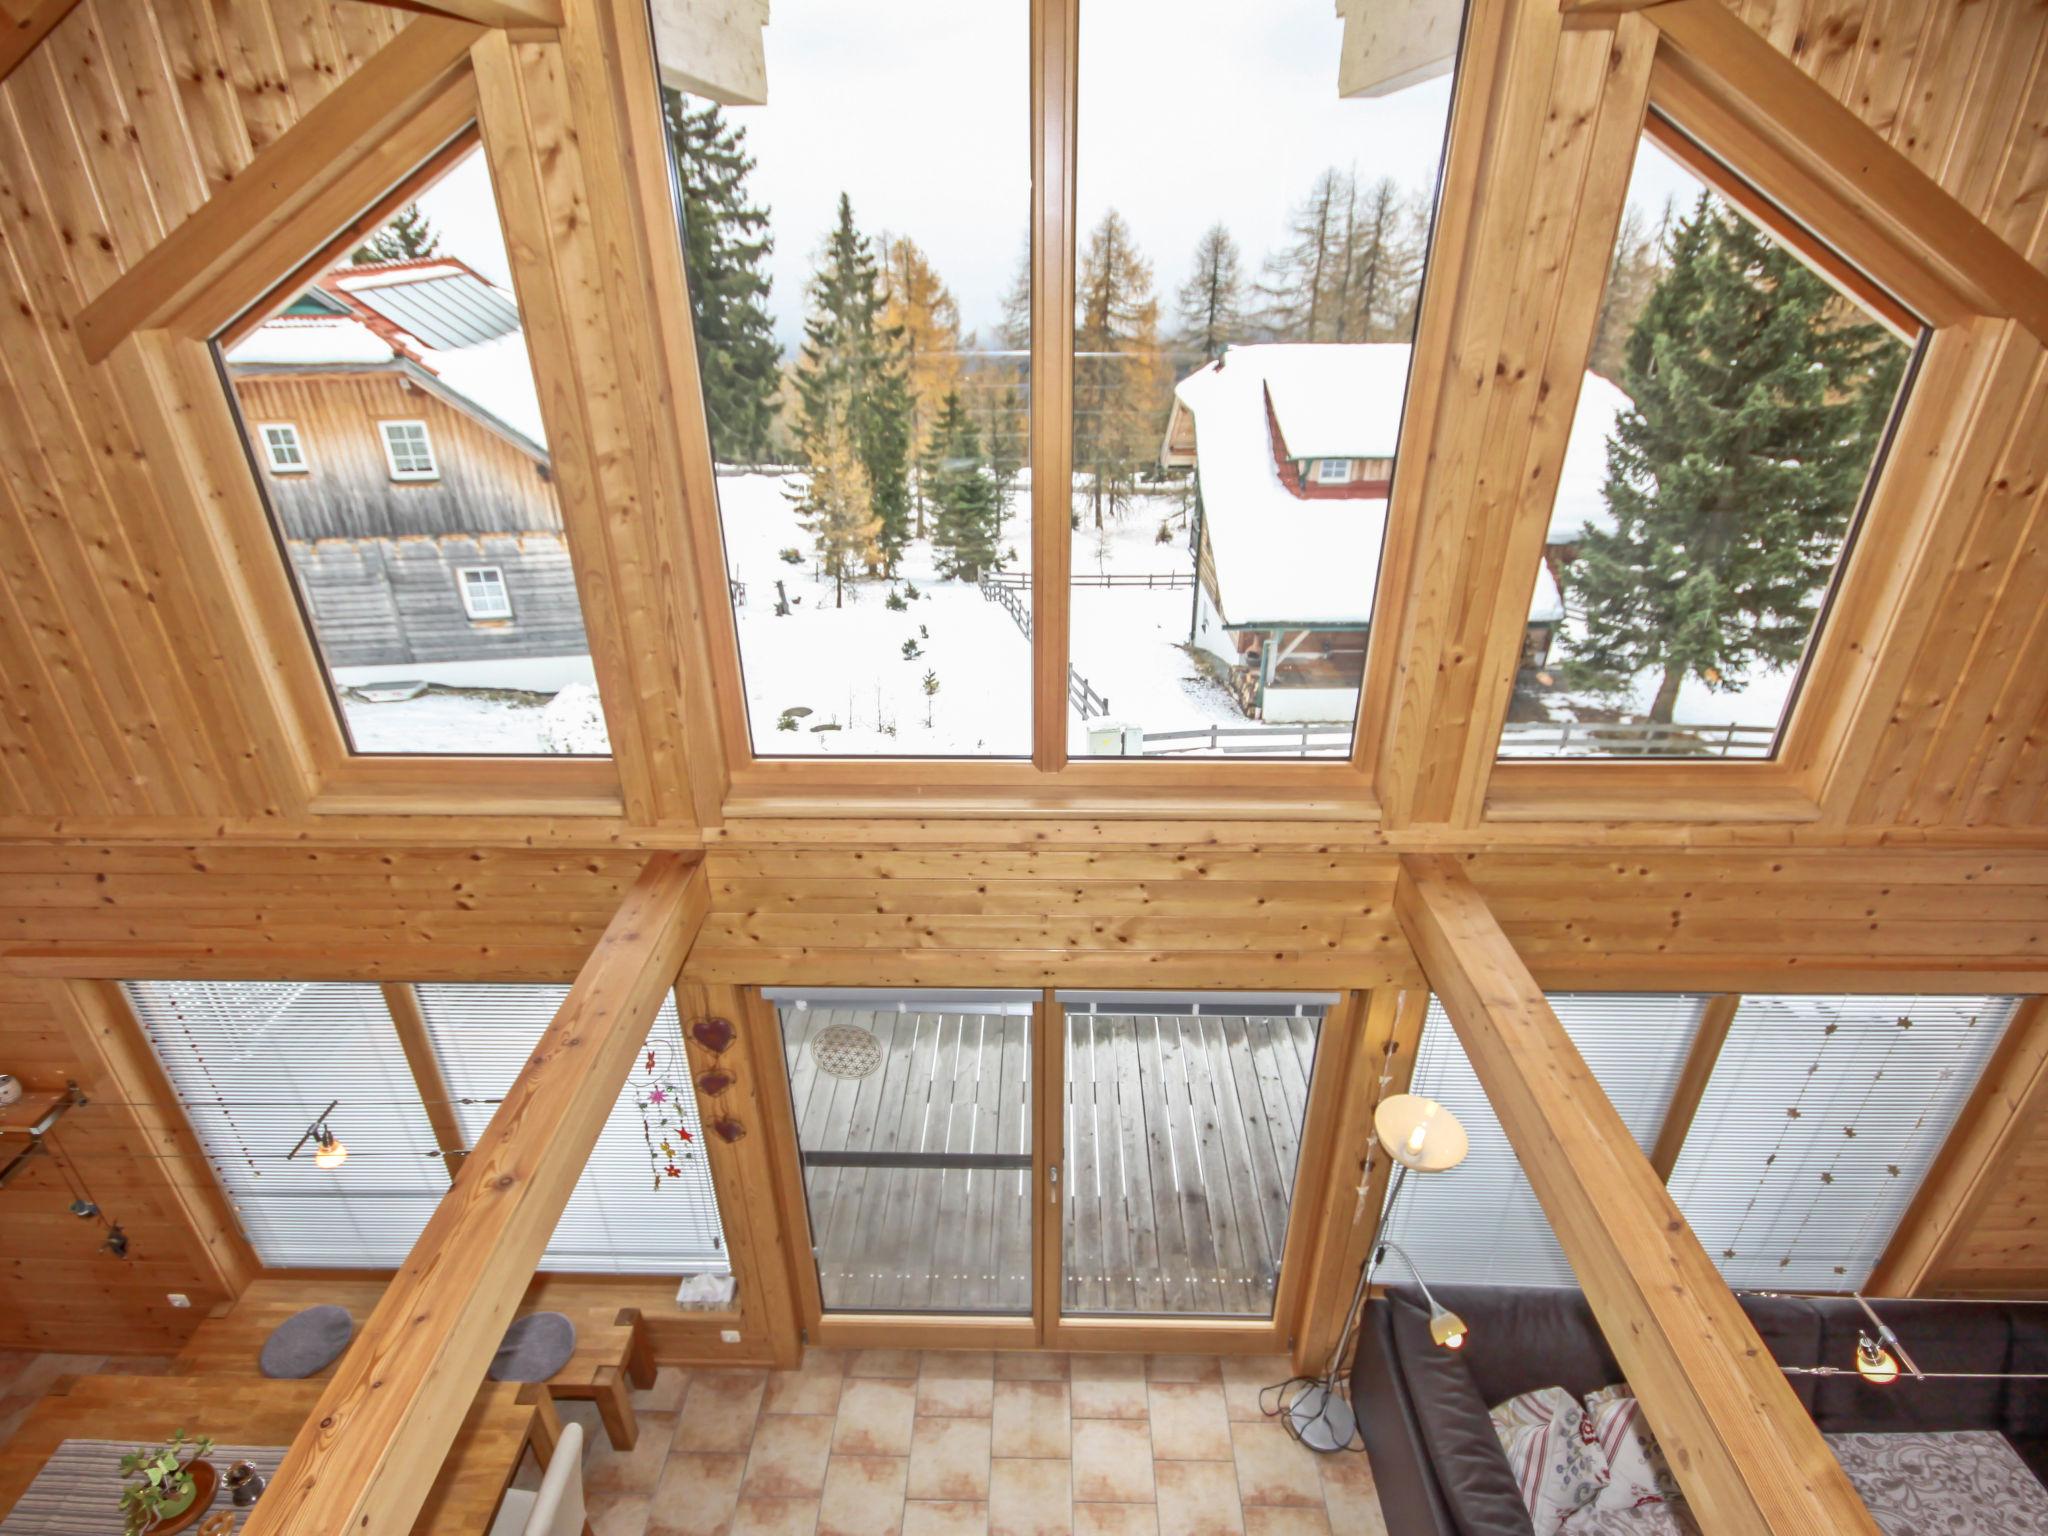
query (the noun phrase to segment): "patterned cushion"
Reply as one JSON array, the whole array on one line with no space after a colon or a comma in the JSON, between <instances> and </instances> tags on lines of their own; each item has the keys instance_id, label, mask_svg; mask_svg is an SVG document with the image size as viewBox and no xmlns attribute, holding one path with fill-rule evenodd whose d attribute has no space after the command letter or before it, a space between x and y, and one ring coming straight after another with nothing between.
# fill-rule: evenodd
<instances>
[{"instance_id":1,"label":"patterned cushion","mask_svg":"<svg viewBox=\"0 0 2048 1536\"><path fill-rule=\"evenodd\" d=\"M1538 1536L1563 1531L1566 1518L1594 1501L1609 1480L1609 1468L1584 1407L1562 1387L1550 1387L1513 1397L1489 1412Z\"/></svg>"},{"instance_id":2,"label":"patterned cushion","mask_svg":"<svg viewBox=\"0 0 2048 1536\"><path fill-rule=\"evenodd\" d=\"M2048 1493L2001 1434L1992 1431L1888 1433L1862 1432L1828 1434L1825 1439L1885 1536L2048 1536Z\"/></svg>"},{"instance_id":3,"label":"patterned cushion","mask_svg":"<svg viewBox=\"0 0 2048 1536\"><path fill-rule=\"evenodd\" d=\"M1640 1411L1640 1405L1625 1383L1601 1389L1585 1398L1595 1435L1609 1461L1611 1476L1598 1501L1603 1507L1630 1507L1642 1503L1677 1498L1680 1492L1678 1484Z\"/></svg>"}]
</instances>

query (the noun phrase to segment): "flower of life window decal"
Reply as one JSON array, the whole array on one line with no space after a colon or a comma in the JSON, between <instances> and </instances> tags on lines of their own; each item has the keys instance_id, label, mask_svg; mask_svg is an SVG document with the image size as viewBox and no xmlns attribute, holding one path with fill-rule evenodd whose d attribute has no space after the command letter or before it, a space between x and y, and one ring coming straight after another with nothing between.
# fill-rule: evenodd
<instances>
[{"instance_id":1,"label":"flower of life window decal","mask_svg":"<svg viewBox=\"0 0 2048 1536\"><path fill-rule=\"evenodd\" d=\"M678 1026L673 1042L663 1032L650 1036L648 1046L636 1066L630 1085L642 1123L650 1162L652 1186L659 1191L665 1182L684 1179L684 1165L697 1160L696 1137L685 1121L686 1112L692 1107L690 1078Z\"/></svg>"}]
</instances>

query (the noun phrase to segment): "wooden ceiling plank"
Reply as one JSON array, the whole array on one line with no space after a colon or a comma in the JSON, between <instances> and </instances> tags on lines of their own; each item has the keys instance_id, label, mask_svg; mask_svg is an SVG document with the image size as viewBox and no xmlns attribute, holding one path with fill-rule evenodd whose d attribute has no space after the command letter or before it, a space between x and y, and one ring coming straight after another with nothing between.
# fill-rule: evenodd
<instances>
[{"instance_id":1,"label":"wooden ceiling plank","mask_svg":"<svg viewBox=\"0 0 2048 1536\"><path fill-rule=\"evenodd\" d=\"M6 78L78 4L80 0L40 0L25 6L10 6L8 15L0 19L0 81Z\"/></svg>"},{"instance_id":2,"label":"wooden ceiling plank","mask_svg":"<svg viewBox=\"0 0 2048 1536\"><path fill-rule=\"evenodd\" d=\"M1396 902L1405 928L1612 1348L1704 1528L1737 1536L1809 1536L1813 1531L1876 1533L1877 1527L1754 1329L1587 1067L1528 969L1456 861L1439 856L1406 856Z\"/></svg>"},{"instance_id":3,"label":"wooden ceiling plank","mask_svg":"<svg viewBox=\"0 0 2048 1536\"><path fill-rule=\"evenodd\" d=\"M1651 1167L1659 1179L1667 1183L1679 1157L1740 1004L1740 994L1721 994L1707 999L1650 1156Z\"/></svg>"},{"instance_id":4,"label":"wooden ceiling plank","mask_svg":"<svg viewBox=\"0 0 2048 1536\"><path fill-rule=\"evenodd\" d=\"M675 854L651 858L414 1247L339 1366L247 1524L248 1536L356 1536L359 1532L409 1530L604 1124L689 949L709 904L704 872Z\"/></svg>"}]
</instances>

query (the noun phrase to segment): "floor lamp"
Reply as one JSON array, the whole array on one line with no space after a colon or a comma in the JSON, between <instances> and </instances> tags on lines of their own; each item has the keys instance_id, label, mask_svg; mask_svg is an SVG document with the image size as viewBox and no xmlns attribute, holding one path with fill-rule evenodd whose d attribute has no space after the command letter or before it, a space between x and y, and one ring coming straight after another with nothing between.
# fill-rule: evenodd
<instances>
[{"instance_id":1,"label":"floor lamp","mask_svg":"<svg viewBox=\"0 0 2048 1536\"><path fill-rule=\"evenodd\" d=\"M1382 1098L1374 1113L1375 1140L1396 1163L1394 1182L1379 1222L1382 1234L1393 1215L1408 1173L1439 1173L1458 1166L1469 1150L1469 1137L1453 1113L1436 1101L1419 1095L1399 1094ZM1314 1451L1331 1452L1349 1448L1356 1434L1355 1412L1340 1391L1342 1367L1361 1321L1372 1278L1385 1251L1393 1245L1381 1238L1364 1266L1344 1323L1323 1376L1305 1387L1285 1410L1295 1437ZM1464 1325L1437 1305L1424 1286L1432 1311L1432 1336L1446 1347L1455 1348L1463 1341ZM1415 1263L1402 1251L1411 1271Z\"/></svg>"}]
</instances>

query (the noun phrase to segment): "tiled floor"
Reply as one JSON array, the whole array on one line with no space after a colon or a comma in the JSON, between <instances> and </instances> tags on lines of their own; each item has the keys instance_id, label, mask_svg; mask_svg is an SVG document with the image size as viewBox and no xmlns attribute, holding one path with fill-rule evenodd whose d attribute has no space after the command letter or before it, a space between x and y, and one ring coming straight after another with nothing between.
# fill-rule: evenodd
<instances>
[{"instance_id":1,"label":"tiled floor","mask_svg":"<svg viewBox=\"0 0 2048 1536\"><path fill-rule=\"evenodd\" d=\"M797 1372L661 1370L655 1387L636 1396L641 1435L632 1453L612 1451L589 1404L563 1405L586 1431L585 1481L594 1536L954 1536L1213 1536L1387 1536L1364 1455L1315 1456L1259 1411L1259 1388L1288 1375L1282 1359L811 1350ZM153 1361L0 1354L0 1440L57 1375L159 1368Z\"/></svg>"}]
</instances>

